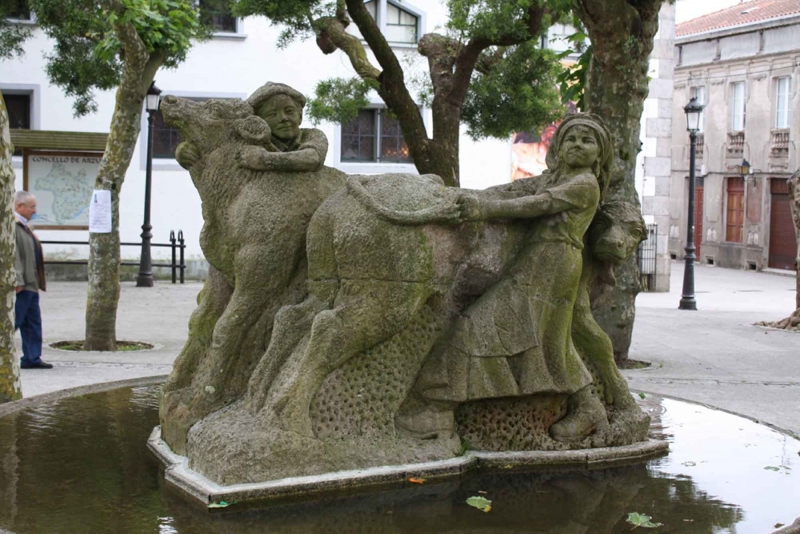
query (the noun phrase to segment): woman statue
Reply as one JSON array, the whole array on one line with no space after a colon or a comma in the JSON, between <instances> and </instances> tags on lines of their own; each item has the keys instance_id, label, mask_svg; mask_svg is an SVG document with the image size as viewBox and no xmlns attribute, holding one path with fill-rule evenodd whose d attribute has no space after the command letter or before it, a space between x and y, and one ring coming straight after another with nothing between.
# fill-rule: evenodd
<instances>
[{"instance_id":1,"label":"woman statue","mask_svg":"<svg viewBox=\"0 0 800 534\"><path fill-rule=\"evenodd\" d=\"M439 356L446 364L427 367L442 369L446 377L422 379L423 395L431 400L446 402L540 394L565 394L570 396L568 415L550 427L551 437L560 440L582 439L601 425L608 425L602 402L588 389L593 379L574 345L572 335L573 313L579 292L583 262L584 237L608 186L612 150L610 134L599 118L590 114L575 114L567 117L557 129L547 155L548 170L539 178L520 180L510 185L484 191L464 191L458 200L463 220L517 219L528 220L522 245L500 280L468 307L456 323L447 346Z\"/></svg>"}]
</instances>

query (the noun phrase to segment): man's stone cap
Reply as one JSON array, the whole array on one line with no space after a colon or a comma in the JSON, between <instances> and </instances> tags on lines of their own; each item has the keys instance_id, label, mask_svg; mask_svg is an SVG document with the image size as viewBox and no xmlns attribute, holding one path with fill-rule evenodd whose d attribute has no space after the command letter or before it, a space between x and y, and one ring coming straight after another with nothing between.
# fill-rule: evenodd
<instances>
[{"instance_id":1,"label":"man's stone cap","mask_svg":"<svg viewBox=\"0 0 800 534\"><path fill-rule=\"evenodd\" d=\"M261 104L267 101L271 98L278 95L284 94L290 97L298 103L301 107L305 107L306 98L298 91L287 85L280 83L268 82L258 89L247 99L247 103L251 105L256 110Z\"/></svg>"}]
</instances>

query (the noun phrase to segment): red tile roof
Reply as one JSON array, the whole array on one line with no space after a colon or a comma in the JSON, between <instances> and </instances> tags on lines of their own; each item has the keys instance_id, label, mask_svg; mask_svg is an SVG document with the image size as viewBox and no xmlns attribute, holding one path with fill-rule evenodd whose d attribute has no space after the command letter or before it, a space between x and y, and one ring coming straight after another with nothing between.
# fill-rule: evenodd
<instances>
[{"instance_id":1,"label":"red tile roof","mask_svg":"<svg viewBox=\"0 0 800 534\"><path fill-rule=\"evenodd\" d=\"M677 25L675 34L679 37L714 30L733 27L749 23L757 22L800 13L800 0L751 0L704 16L693 19Z\"/></svg>"}]
</instances>

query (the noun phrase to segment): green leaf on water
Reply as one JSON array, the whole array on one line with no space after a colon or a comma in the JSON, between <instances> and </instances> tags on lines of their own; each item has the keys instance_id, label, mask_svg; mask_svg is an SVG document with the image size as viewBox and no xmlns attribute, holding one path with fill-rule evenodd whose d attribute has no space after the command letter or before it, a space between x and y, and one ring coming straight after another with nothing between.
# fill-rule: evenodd
<instances>
[{"instance_id":1,"label":"green leaf on water","mask_svg":"<svg viewBox=\"0 0 800 534\"><path fill-rule=\"evenodd\" d=\"M655 523L651 522L651 517L647 515L635 512L631 512L633 513L629 513L626 521L631 524L634 525L632 530L638 527L649 528L656 528L662 526L662 523Z\"/></svg>"},{"instance_id":2,"label":"green leaf on water","mask_svg":"<svg viewBox=\"0 0 800 534\"><path fill-rule=\"evenodd\" d=\"M779 467L771 466L767 466L763 468L765 469L763 470L767 470L774 471L776 472L780 470Z\"/></svg>"},{"instance_id":3,"label":"green leaf on water","mask_svg":"<svg viewBox=\"0 0 800 534\"><path fill-rule=\"evenodd\" d=\"M641 399L645 399L646 397L645 393L639 392L639 394L638 394Z\"/></svg>"},{"instance_id":4,"label":"green leaf on water","mask_svg":"<svg viewBox=\"0 0 800 534\"><path fill-rule=\"evenodd\" d=\"M467 504L480 510L484 512L489 512L491 509L491 505L492 501L485 498L481 496L473 496L465 500Z\"/></svg>"},{"instance_id":5,"label":"green leaf on water","mask_svg":"<svg viewBox=\"0 0 800 534\"><path fill-rule=\"evenodd\" d=\"M219 503L210 503L207 508L224 508L230 506L231 503L228 503L224 501L220 501Z\"/></svg>"}]
</instances>

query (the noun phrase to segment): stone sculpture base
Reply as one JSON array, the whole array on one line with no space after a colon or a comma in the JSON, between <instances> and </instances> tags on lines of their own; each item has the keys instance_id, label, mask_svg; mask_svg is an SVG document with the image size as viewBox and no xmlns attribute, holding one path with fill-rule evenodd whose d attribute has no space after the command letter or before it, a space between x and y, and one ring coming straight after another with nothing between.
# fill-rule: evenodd
<instances>
[{"instance_id":1,"label":"stone sculpture base","mask_svg":"<svg viewBox=\"0 0 800 534\"><path fill-rule=\"evenodd\" d=\"M210 508L225 507L221 503L241 505L278 500L308 500L338 495L345 491L351 494L373 491L390 487L413 486L409 478L424 478L427 484L457 480L471 472L498 472L514 469L599 469L641 462L666 454L670 448L666 441L651 440L624 446L560 451L528 451L506 452L467 451L461 456L445 460L380 466L365 469L333 471L319 475L279 478L257 483L219 484L190 468L187 457L175 454L161 438L160 427L156 427L148 441L148 446L166 468L165 478L168 483L196 502Z\"/></svg>"}]
</instances>

